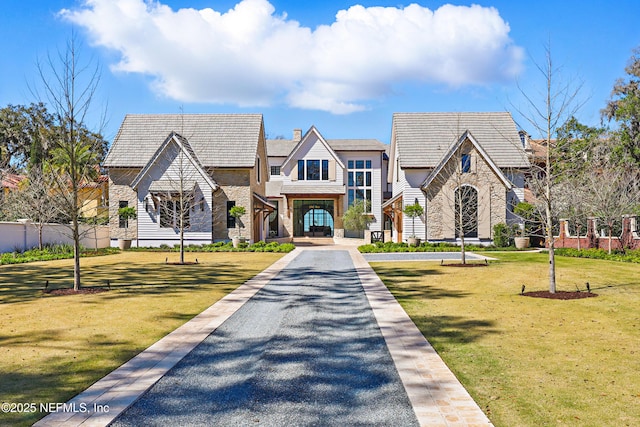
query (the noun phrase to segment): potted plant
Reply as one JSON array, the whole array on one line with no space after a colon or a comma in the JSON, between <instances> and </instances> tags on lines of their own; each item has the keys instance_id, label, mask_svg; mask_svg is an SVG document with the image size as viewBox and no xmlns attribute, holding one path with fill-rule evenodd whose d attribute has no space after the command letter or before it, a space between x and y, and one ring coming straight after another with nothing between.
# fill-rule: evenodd
<instances>
[{"instance_id":1,"label":"potted plant","mask_svg":"<svg viewBox=\"0 0 640 427\"><path fill-rule=\"evenodd\" d=\"M521 226L521 235L514 238L515 245L517 249L524 249L530 247L530 238L526 234L527 229L526 224L527 220L533 217L535 208L532 204L525 202L520 202L515 206L514 210L514 214L522 218L523 222Z\"/></svg>"},{"instance_id":2,"label":"potted plant","mask_svg":"<svg viewBox=\"0 0 640 427\"><path fill-rule=\"evenodd\" d=\"M421 216L424 212L424 210L420 204L416 201L414 204L405 206L403 213L412 219L412 235L408 239L408 244L412 246L418 246L420 243L420 238L415 236L415 218Z\"/></svg>"},{"instance_id":3,"label":"potted plant","mask_svg":"<svg viewBox=\"0 0 640 427\"><path fill-rule=\"evenodd\" d=\"M131 239L128 238L128 234L129 220L138 218L136 213L135 208L128 206L117 209L118 211L119 219L126 221L125 234L124 239L119 239L119 249L124 250L131 248Z\"/></svg>"},{"instance_id":4,"label":"potted plant","mask_svg":"<svg viewBox=\"0 0 640 427\"><path fill-rule=\"evenodd\" d=\"M247 212L243 206L233 206L229 211L230 215L235 218L235 223L238 230L238 235L232 238L233 246L235 248L239 247L239 243L244 243L245 239L241 235L240 218Z\"/></svg>"}]
</instances>

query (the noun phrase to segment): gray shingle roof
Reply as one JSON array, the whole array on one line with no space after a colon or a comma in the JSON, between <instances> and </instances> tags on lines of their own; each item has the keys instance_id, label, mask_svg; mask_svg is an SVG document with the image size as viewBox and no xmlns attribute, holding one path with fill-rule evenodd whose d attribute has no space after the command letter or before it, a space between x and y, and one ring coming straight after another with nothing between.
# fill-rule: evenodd
<instances>
[{"instance_id":1,"label":"gray shingle roof","mask_svg":"<svg viewBox=\"0 0 640 427\"><path fill-rule=\"evenodd\" d=\"M311 184L286 184L281 187L281 194L346 194L345 186L340 184L319 184L315 185Z\"/></svg>"},{"instance_id":2,"label":"gray shingle roof","mask_svg":"<svg viewBox=\"0 0 640 427\"><path fill-rule=\"evenodd\" d=\"M498 167L502 168L515 167L529 167L528 161L515 124L509 112L468 113L395 113L393 117L392 136L395 140L400 164L404 168L416 168L435 167L445 154L450 146L467 130L471 133Z\"/></svg>"},{"instance_id":3,"label":"gray shingle roof","mask_svg":"<svg viewBox=\"0 0 640 427\"><path fill-rule=\"evenodd\" d=\"M388 146L377 140L373 139L331 139L326 141L333 150L337 152L340 151L384 151ZM278 139L276 140L267 140L267 154L271 157L288 157L297 144L297 141Z\"/></svg>"},{"instance_id":4,"label":"gray shingle roof","mask_svg":"<svg viewBox=\"0 0 640 427\"><path fill-rule=\"evenodd\" d=\"M159 147L171 132L176 132L188 140L191 147L204 167L254 167L258 144L262 130L262 114L152 114L132 115L126 116L112 145L104 164L107 167L144 167Z\"/></svg>"},{"instance_id":5,"label":"gray shingle roof","mask_svg":"<svg viewBox=\"0 0 640 427\"><path fill-rule=\"evenodd\" d=\"M275 140L267 140L267 155L271 157L288 157L291 152L295 147L298 141L281 139Z\"/></svg>"},{"instance_id":6,"label":"gray shingle roof","mask_svg":"<svg viewBox=\"0 0 640 427\"><path fill-rule=\"evenodd\" d=\"M381 142L377 140L373 139L330 139L326 141L332 148L335 151L385 151L387 146Z\"/></svg>"}]
</instances>

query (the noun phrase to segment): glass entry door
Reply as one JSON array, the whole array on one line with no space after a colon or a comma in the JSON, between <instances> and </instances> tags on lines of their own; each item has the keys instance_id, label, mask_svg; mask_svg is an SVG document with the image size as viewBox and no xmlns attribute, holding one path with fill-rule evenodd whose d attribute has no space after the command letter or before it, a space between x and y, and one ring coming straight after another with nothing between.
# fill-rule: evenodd
<instances>
[{"instance_id":1,"label":"glass entry door","mask_svg":"<svg viewBox=\"0 0 640 427\"><path fill-rule=\"evenodd\" d=\"M334 223L333 219L334 209L334 200L294 200L294 237L301 237L305 236L312 237L332 237L334 232Z\"/></svg>"}]
</instances>

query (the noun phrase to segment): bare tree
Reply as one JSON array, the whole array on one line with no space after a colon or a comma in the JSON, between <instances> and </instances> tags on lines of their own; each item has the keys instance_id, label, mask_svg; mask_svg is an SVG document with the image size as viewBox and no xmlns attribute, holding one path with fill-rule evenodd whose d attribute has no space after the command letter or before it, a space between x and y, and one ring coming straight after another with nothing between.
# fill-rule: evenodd
<instances>
[{"instance_id":1,"label":"bare tree","mask_svg":"<svg viewBox=\"0 0 640 427\"><path fill-rule=\"evenodd\" d=\"M603 221L606 226L608 242L608 252L612 253L612 239L616 226L620 224L623 215L629 214L640 205L640 184L638 180L638 172L633 161L628 159L621 162L616 156L613 149L601 150L602 156L593 160L589 173L589 179L584 181L584 186L587 190L586 205L593 216ZM610 147L617 146L614 133L609 140L602 145Z\"/></svg>"},{"instance_id":2,"label":"bare tree","mask_svg":"<svg viewBox=\"0 0 640 427\"><path fill-rule=\"evenodd\" d=\"M445 235L451 233L461 245L461 262L466 265L466 244L468 238L475 238L479 237L480 215L487 214L485 207L490 205L491 198L497 199L499 195L493 193L493 173L486 165L484 157L479 146L472 143L473 136L465 131L451 146L445 162L434 169L425 182L425 193L433 208L441 213L443 222L447 231L443 230Z\"/></svg>"},{"instance_id":3,"label":"bare tree","mask_svg":"<svg viewBox=\"0 0 640 427\"><path fill-rule=\"evenodd\" d=\"M519 86L520 91L526 100L528 107L526 111L515 107L520 114L529 122L544 141L545 155L543 164L532 164L532 170L529 176L529 187L538 202L538 212L544 225L544 232L548 247L549 261L548 277L549 281L549 292L556 293L556 270L553 228L553 221L559 211L554 199L555 192L554 187L563 180L556 167L555 136L559 128L575 115L581 104L577 99L582 85L574 80L567 83L556 78L561 69L554 66L549 44L545 48L545 60L543 64L535 63L536 68L544 80L545 88L537 98L529 94Z\"/></svg>"},{"instance_id":4,"label":"bare tree","mask_svg":"<svg viewBox=\"0 0 640 427\"><path fill-rule=\"evenodd\" d=\"M145 202L147 206L147 212L162 229L171 230L179 236L180 263L185 263L184 256L185 239L188 233L210 232L211 222L211 216L210 209L207 205L204 191L215 185L207 174L202 168L189 143L188 139L173 131L156 154L156 162L159 166L149 187L149 195L150 201Z\"/></svg>"},{"instance_id":5,"label":"bare tree","mask_svg":"<svg viewBox=\"0 0 640 427\"><path fill-rule=\"evenodd\" d=\"M38 230L38 237L39 249L43 250L43 229L46 224L54 221L59 218L60 212L59 200L57 196L51 192L52 180L52 175L37 167L32 167L25 180L20 184L18 189L13 191L8 195L5 208L8 214L11 219L28 218L33 221Z\"/></svg>"},{"instance_id":6,"label":"bare tree","mask_svg":"<svg viewBox=\"0 0 640 427\"><path fill-rule=\"evenodd\" d=\"M51 192L58 198L60 214L68 220L74 247L74 290L78 291L81 285L80 272L80 260L81 219L83 215L83 192L89 188L88 184L96 179L99 172L98 166L103 158L107 144L99 134L88 131L86 127L86 121L90 112L100 80L100 71L98 66L84 65L80 63L79 50L73 34L64 51L59 51L56 57L48 55L45 62L37 65L43 88L44 95L55 121L56 131L52 136L51 147L51 158L44 168L53 176Z\"/></svg>"}]
</instances>

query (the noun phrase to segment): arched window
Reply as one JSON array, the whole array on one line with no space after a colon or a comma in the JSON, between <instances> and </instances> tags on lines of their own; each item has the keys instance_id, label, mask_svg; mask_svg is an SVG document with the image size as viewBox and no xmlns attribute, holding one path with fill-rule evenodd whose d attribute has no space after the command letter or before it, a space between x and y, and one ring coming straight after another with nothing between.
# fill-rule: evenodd
<instances>
[{"instance_id":1,"label":"arched window","mask_svg":"<svg viewBox=\"0 0 640 427\"><path fill-rule=\"evenodd\" d=\"M461 233L465 237L478 237L478 194L476 189L469 185L464 185L455 190L455 224L456 236L457 238L461 237Z\"/></svg>"}]
</instances>

